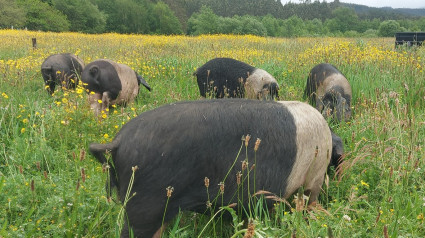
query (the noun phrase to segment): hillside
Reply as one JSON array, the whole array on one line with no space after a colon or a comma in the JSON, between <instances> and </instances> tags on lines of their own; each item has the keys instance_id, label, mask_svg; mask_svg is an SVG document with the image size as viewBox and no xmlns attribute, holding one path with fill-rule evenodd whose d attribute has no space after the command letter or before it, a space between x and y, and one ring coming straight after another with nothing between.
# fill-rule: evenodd
<instances>
[{"instance_id":1,"label":"hillside","mask_svg":"<svg viewBox=\"0 0 425 238\"><path fill-rule=\"evenodd\" d=\"M290 2L283 5L278 1L270 0L229 0L225 1L213 0L163 0L176 15L184 26L193 13L199 12L202 6L210 7L216 15L224 17L232 17L236 15L241 16L245 15L260 16L264 16L268 14L280 19L287 19L295 15L304 20L311 20L315 18L323 20L332 18L332 11L339 7L346 7L354 9L360 19L398 20L409 18L415 18L425 16L425 9L395 9L388 7L378 8L355 4L345 3L339 1L325 2L318 2L306 1L303 3L296 3Z\"/></svg>"},{"instance_id":2,"label":"hillside","mask_svg":"<svg viewBox=\"0 0 425 238\"><path fill-rule=\"evenodd\" d=\"M394 9L395 11L410 15L415 16L425 16L425 8L417 9L413 9L397 8L399 9Z\"/></svg>"},{"instance_id":3,"label":"hillside","mask_svg":"<svg viewBox=\"0 0 425 238\"><path fill-rule=\"evenodd\" d=\"M353 8L360 18L369 19L378 18L384 20L388 20L390 19L395 20L409 18L421 17L425 16L425 8L419 9L401 8L381 7L383 8L370 7L363 5L354 4L346 3L341 3L341 6Z\"/></svg>"},{"instance_id":4,"label":"hillside","mask_svg":"<svg viewBox=\"0 0 425 238\"><path fill-rule=\"evenodd\" d=\"M412 30L417 31L425 31L425 9L409 9L377 8L354 4L348 4L335 0L331 2L307 0L287 3L283 5L279 0L80 0L76 1L60 0L49 1L43 0L24 0L16 1L6 0L7 4L0 4L3 10L0 16L0 29L26 29L40 31L98 33L112 32L130 34L215 34L219 33L228 34L247 34L288 37L297 36L336 36L350 32L351 36L368 31L367 36L376 36L381 23L390 20L397 21L392 28L396 31ZM394 34L384 34L380 32L380 37Z\"/></svg>"}]
</instances>

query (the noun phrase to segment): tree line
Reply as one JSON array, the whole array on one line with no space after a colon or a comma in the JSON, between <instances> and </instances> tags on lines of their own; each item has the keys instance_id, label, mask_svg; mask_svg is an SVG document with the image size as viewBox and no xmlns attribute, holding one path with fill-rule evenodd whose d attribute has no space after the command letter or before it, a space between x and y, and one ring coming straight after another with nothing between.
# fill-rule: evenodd
<instances>
[{"instance_id":1,"label":"tree line","mask_svg":"<svg viewBox=\"0 0 425 238\"><path fill-rule=\"evenodd\" d=\"M356 12L356 8L349 4L344 4L336 0L331 3L306 0L298 4L288 3L284 5L278 0L0 0L0 28L26 28L32 30L52 31L57 32L68 31L88 33L102 33L107 32L149 34L187 34L191 35L223 33L228 34L248 34L281 37L312 36L393 36L396 31L425 31L425 17L416 17L408 16L396 11L391 11L372 8L369 12L363 8Z\"/></svg>"},{"instance_id":2,"label":"tree line","mask_svg":"<svg viewBox=\"0 0 425 238\"><path fill-rule=\"evenodd\" d=\"M26 28L30 30L37 30L59 32L67 31L89 33L101 33L108 32L127 33L150 34L183 34L183 29L180 22L168 5L161 1L155 2L148 0L0 0L0 28Z\"/></svg>"}]
</instances>

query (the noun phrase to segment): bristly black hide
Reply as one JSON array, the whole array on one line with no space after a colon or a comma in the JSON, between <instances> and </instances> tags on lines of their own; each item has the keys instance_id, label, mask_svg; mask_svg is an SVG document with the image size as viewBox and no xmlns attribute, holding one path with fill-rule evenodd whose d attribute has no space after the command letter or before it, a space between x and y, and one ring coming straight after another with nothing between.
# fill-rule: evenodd
<instances>
[{"instance_id":1,"label":"bristly black hide","mask_svg":"<svg viewBox=\"0 0 425 238\"><path fill-rule=\"evenodd\" d=\"M82 80L86 85L85 86L89 91L102 94L107 91L112 100L116 99L122 89L121 81L117 72L113 65L109 62L104 60L96 60L86 65L85 69L82 73ZM91 75L90 71L93 67L97 67L99 69L96 75Z\"/></svg>"},{"instance_id":2,"label":"bristly black hide","mask_svg":"<svg viewBox=\"0 0 425 238\"><path fill-rule=\"evenodd\" d=\"M126 204L127 217L134 232L137 237L151 237L161 225L167 199L166 188L171 185L175 190L169 200L164 222L170 221L181 209L204 213L207 209L208 194L215 209L220 206L222 198L225 205L238 201L236 175L241 169L242 161L248 158L248 170L256 161L255 172L255 190L265 190L283 197L299 149L296 140L298 133L293 115L283 104L272 101L237 99L217 99L174 103L144 112L124 125L111 144L92 144L89 149L101 163L106 159L98 154L103 151L110 150L118 179L119 197L124 200L132 173L132 167L138 166L131 194L136 193ZM243 142L240 138L249 134L251 138L246 155L244 145L239 158L237 155ZM218 204L213 201L219 193L218 184L224 180L225 188L223 198L219 197ZM250 171L250 194L254 194L254 172ZM243 188L244 206L248 200L247 179ZM254 155L254 145L257 138L262 139L258 151ZM210 184L207 192L204 182L205 177L209 178ZM317 145L304 144L314 142L301 142L308 148L313 148ZM121 236L128 236L128 229L126 225ZM246 179L247 170L242 171ZM324 130L329 130L325 122ZM271 206L272 200L266 202ZM237 162L232 166L237 157Z\"/></svg>"},{"instance_id":3,"label":"bristly black hide","mask_svg":"<svg viewBox=\"0 0 425 238\"><path fill-rule=\"evenodd\" d=\"M206 97L208 93L213 92L212 95L216 98L220 98L227 97L226 92L229 97L244 97L244 84L247 78L256 68L243 62L229 58L216 58L209 61L197 69L195 73L201 96Z\"/></svg>"},{"instance_id":4,"label":"bristly black hide","mask_svg":"<svg viewBox=\"0 0 425 238\"><path fill-rule=\"evenodd\" d=\"M84 65L80 64L81 59L77 59L77 56L69 53L64 53L58 54L51 55L45 59L41 66L41 71L47 90L51 95L55 90L56 85L64 86L69 89L75 89L77 84L79 80L78 78L83 70ZM61 82L66 81L63 83Z\"/></svg>"},{"instance_id":5,"label":"bristly black hide","mask_svg":"<svg viewBox=\"0 0 425 238\"><path fill-rule=\"evenodd\" d=\"M309 74L304 92L304 98L308 99L309 103L315 107L326 117L327 115L327 111L329 108L334 120L335 119L338 121L344 120L349 121L351 117L351 100L352 96L351 87L345 76L334 66L330 64L323 63L313 67Z\"/></svg>"}]
</instances>

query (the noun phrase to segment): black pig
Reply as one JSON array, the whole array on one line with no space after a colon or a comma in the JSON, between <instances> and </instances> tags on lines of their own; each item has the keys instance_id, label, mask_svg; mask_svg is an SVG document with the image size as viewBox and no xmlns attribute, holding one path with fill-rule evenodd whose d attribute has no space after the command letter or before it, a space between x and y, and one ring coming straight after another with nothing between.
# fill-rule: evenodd
<instances>
[{"instance_id":1,"label":"black pig","mask_svg":"<svg viewBox=\"0 0 425 238\"><path fill-rule=\"evenodd\" d=\"M309 99L310 103L326 117L331 116L338 121L344 120L349 121L352 113L351 106L352 91L349 83L345 76L334 66L330 64L323 63L315 66L310 72L307 81L306 87L304 93L304 97Z\"/></svg>"},{"instance_id":2,"label":"black pig","mask_svg":"<svg viewBox=\"0 0 425 238\"><path fill-rule=\"evenodd\" d=\"M332 153L332 135L327 123L319 112L308 104L294 101L283 102L238 99L206 100L172 103L143 113L123 126L110 144L91 144L89 150L100 163L110 163L111 187L116 187L121 201L124 201L132 174L132 168L137 167L132 188L129 194L136 193L125 205L129 226L133 230L136 237L151 237L159 234L167 200L166 188L170 186L175 189L169 200L165 215L165 222L169 221L181 210L188 210L203 213L207 208L208 195L204 182L205 177L209 178L209 193L212 198L221 193L218 184L222 182L226 185L223 196L224 205L238 202L235 193L243 193L245 198L259 190L265 190L287 198L303 185L306 194L310 195L309 204L316 203ZM250 168L256 157L255 176L246 177L248 171L243 171L245 178L249 179L251 187L238 187L236 175L241 169L241 163L246 156L236 157L242 145L241 137L248 134L253 138L248 144L247 155ZM254 157L254 138L261 138L261 143ZM129 237L129 231L127 225L120 236ZM105 152L110 152L113 158L107 162ZM267 201L268 206L272 206L272 201ZM241 206L248 206L245 200Z\"/></svg>"},{"instance_id":3,"label":"black pig","mask_svg":"<svg viewBox=\"0 0 425 238\"><path fill-rule=\"evenodd\" d=\"M194 74L197 78L197 81L201 96L206 97L208 93L217 98L229 97L236 98L241 98L245 97L253 99L271 99L278 96L279 87L275 78L264 70L256 68L243 62L229 58L216 58L209 61L197 69Z\"/></svg>"},{"instance_id":4,"label":"black pig","mask_svg":"<svg viewBox=\"0 0 425 238\"><path fill-rule=\"evenodd\" d=\"M41 71L45 84L47 90L51 95L55 90L57 84L69 89L71 88L75 89L76 85L78 84L79 78L84 67L84 62L80 58L75 55L68 53L64 53L58 54L51 55L45 59L41 66Z\"/></svg>"},{"instance_id":5,"label":"black pig","mask_svg":"<svg viewBox=\"0 0 425 238\"><path fill-rule=\"evenodd\" d=\"M113 61L106 59L100 59L88 64L83 71L81 79L86 89L90 90L89 99L91 107L97 116L102 110L104 110L113 104L121 105L132 102L139 93L139 85L141 84L150 91L150 87L144 79L128 66L123 64L119 64Z\"/></svg>"}]
</instances>

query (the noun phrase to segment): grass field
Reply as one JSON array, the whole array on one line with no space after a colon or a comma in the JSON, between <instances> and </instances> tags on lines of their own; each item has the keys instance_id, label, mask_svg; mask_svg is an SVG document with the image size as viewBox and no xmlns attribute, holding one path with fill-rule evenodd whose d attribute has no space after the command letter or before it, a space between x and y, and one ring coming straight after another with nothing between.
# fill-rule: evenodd
<instances>
[{"instance_id":1,"label":"grass field","mask_svg":"<svg viewBox=\"0 0 425 238\"><path fill-rule=\"evenodd\" d=\"M71 33L48 33L12 30L0 30L0 171L0 237L119 237L118 214L122 206L118 203L107 201L104 186L107 174L102 172L102 166L86 151L90 142L109 142L125 123L142 112L167 103L184 100L200 99L195 77L191 75L195 69L214 57L232 57L268 71L279 81L281 98L285 100L301 100L308 72L316 63L327 62L336 65L347 77L353 88L353 118L349 123L330 124L334 131L343 138L346 154L344 165L338 177L332 170L318 200L329 213L299 211L277 203L273 213L261 209L252 216L256 237L326 237L331 229L334 237L425 237L425 47L394 49L394 38L349 39L345 38L300 38L288 39L222 35L191 37L181 36L155 36L110 34L90 35ZM84 90L66 91L58 90L52 97L46 92L40 70L41 63L48 55L63 52L75 53L87 63L100 58L108 58L130 66L143 76L153 89L150 93L142 87L135 103L103 114L101 120L97 120L89 108ZM210 222L211 215L202 216L186 212L172 222L163 237L243 237L247 227L237 213L232 221L221 221L217 218ZM37 38L38 48L32 49L31 38Z\"/></svg>"}]
</instances>

